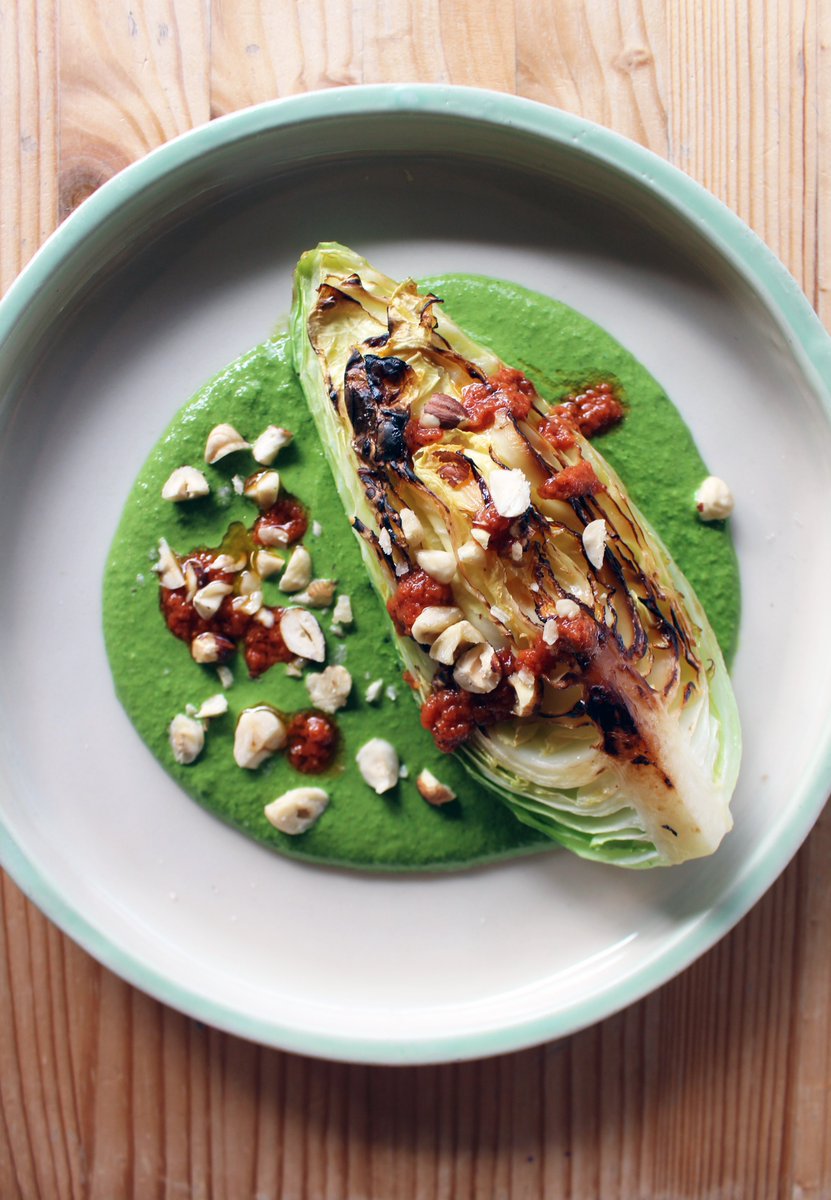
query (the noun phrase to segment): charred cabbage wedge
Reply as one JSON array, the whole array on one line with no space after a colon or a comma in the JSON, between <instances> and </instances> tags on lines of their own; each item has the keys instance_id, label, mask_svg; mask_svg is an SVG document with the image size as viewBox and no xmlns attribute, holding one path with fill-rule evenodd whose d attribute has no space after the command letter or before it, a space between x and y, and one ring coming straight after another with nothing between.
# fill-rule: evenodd
<instances>
[{"instance_id":1,"label":"charred cabbage wedge","mask_svg":"<svg viewBox=\"0 0 831 1200\"><path fill-rule=\"evenodd\" d=\"M715 636L693 591L610 467L576 428L557 425L528 381L458 329L433 296L420 295L414 282L395 283L347 248L325 243L302 257L296 273L292 325L295 364L348 516L361 540L367 571L394 616L402 660L415 683L423 719L443 747L456 749L473 778L501 797L517 817L584 857L631 867L677 863L713 852L731 825L729 804L740 761L740 729L731 685ZM490 417L474 411L481 397L492 398Z\"/></svg>"}]
</instances>

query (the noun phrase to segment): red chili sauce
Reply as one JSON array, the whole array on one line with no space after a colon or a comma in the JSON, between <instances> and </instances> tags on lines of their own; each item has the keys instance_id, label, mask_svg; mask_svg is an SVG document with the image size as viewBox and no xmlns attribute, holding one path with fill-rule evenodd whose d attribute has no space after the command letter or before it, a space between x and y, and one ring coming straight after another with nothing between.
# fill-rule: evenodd
<instances>
[{"instance_id":1,"label":"red chili sauce","mask_svg":"<svg viewBox=\"0 0 831 1200\"><path fill-rule=\"evenodd\" d=\"M187 596L185 588L160 590L160 606L167 627L174 636L190 644L197 635L210 632L217 638L219 654L216 662L226 662L233 654L239 642L244 642L244 655L251 678L257 677L275 663L289 661L293 656L284 644L280 631L280 619L284 609L277 607L268 608L274 618L274 623L269 629L253 617L234 606L232 593L225 597L215 615L209 618L201 617ZM205 583L211 578L232 582L234 577L220 572L204 575ZM200 559L209 557L200 551Z\"/></svg>"},{"instance_id":2,"label":"red chili sauce","mask_svg":"<svg viewBox=\"0 0 831 1200\"><path fill-rule=\"evenodd\" d=\"M598 478L591 463L583 459L579 463L566 467L543 482L539 489L539 494L543 499L569 500L594 495L605 488Z\"/></svg>"},{"instance_id":3,"label":"red chili sauce","mask_svg":"<svg viewBox=\"0 0 831 1200\"><path fill-rule=\"evenodd\" d=\"M283 608L266 606L260 611L270 611L274 619L272 625L268 627L235 605L233 592L224 597L216 613L208 618L202 617L187 596L187 587L160 590L160 606L167 627L174 636L189 643L199 634L212 633L219 641L217 662L225 662L233 655L238 643L244 643L244 655L250 676L256 678L277 662L288 662L294 657L284 643L280 630ZM286 495L255 521L251 534L255 544L274 544L264 530L281 530L280 544L287 545L301 538L307 529L308 519L304 507L296 498ZM238 574L217 569L214 564L221 550L196 550L180 562L185 575L189 566L194 570L198 590L214 580L234 585Z\"/></svg>"},{"instance_id":4,"label":"red chili sauce","mask_svg":"<svg viewBox=\"0 0 831 1200\"><path fill-rule=\"evenodd\" d=\"M506 551L511 540L509 533L513 519L505 517L498 513L493 503L488 503L473 516L472 527L482 529L490 534L488 548L500 553Z\"/></svg>"},{"instance_id":5,"label":"red chili sauce","mask_svg":"<svg viewBox=\"0 0 831 1200\"><path fill-rule=\"evenodd\" d=\"M612 383L603 382L586 388L577 395L567 397L557 409L565 411L584 437L589 438L605 433L624 418L624 409L616 395Z\"/></svg>"},{"instance_id":6,"label":"red chili sauce","mask_svg":"<svg viewBox=\"0 0 831 1200\"><path fill-rule=\"evenodd\" d=\"M327 769L334 760L338 744L338 731L336 725L328 716L316 711L304 711L296 714L290 719L287 732L286 753L290 765L299 772L305 774L317 774Z\"/></svg>"},{"instance_id":7,"label":"red chili sauce","mask_svg":"<svg viewBox=\"0 0 831 1200\"><path fill-rule=\"evenodd\" d=\"M486 695L475 695L467 691L448 688L435 691L428 697L421 709L421 725L430 731L439 750L448 753L454 751L470 737L476 727L488 726L506 719L511 715L515 701L514 689L504 679L494 691Z\"/></svg>"},{"instance_id":8,"label":"red chili sauce","mask_svg":"<svg viewBox=\"0 0 831 1200\"><path fill-rule=\"evenodd\" d=\"M533 400L538 396L535 387L522 372L508 367L503 367L484 382L475 382L463 388L461 402L467 415L467 427L475 432L491 427L498 411L508 411L517 419L527 419Z\"/></svg>"},{"instance_id":9,"label":"red chili sauce","mask_svg":"<svg viewBox=\"0 0 831 1200\"><path fill-rule=\"evenodd\" d=\"M404 437L405 443L411 455L415 454L418 449L426 445L434 444L442 438L444 431L439 427L424 425L411 418L407 423L404 430Z\"/></svg>"},{"instance_id":10,"label":"red chili sauce","mask_svg":"<svg viewBox=\"0 0 831 1200\"><path fill-rule=\"evenodd\" d=\"M507 677L518 669L527 669L535 678L550 673L557 664L568 658L591 655L597 644L597 628L587 613L581 611L573 618L558 618L558 638L553 645L546 644L540 634L531 646L521 650L503 649L495 654L503 679L490 694L477 695L456 688L440 688L430 695L421 708L421 724L431 732L438 749L450 753L466 742L477 727L486 727L508 718L512 715L516 697Z\"/></svg>"},{"instance_id":11,"label":"red chili sauce","mask_svg":"<svg viewBox=\"0 0 831 1200\"><path fill-rule=\"evenodd\" d=\"M396 592L387 603L387 609L399 633L407 636L411 635L413 623L424 609L431 606L447 606L453 604L453 592L449 585L439 583L422 570L409 571L400 579Z\"/></svg>"},{"instance_id":12,"label":"red chili sauce","mask_svg":"<svg viewBox=\"0 0 831 1200\"><path fill-rule=\"evenodd\" d=\"M606 432L623 419L625 412L610 382L602 382L584 389L580 393L568 396L562 403L554 407L541 422L539 428L539 433L557 449L567 449L575 445L574 430L578 430L587 439Z\"/></svg>"},{"instance_id":13,"label":"red chili sauce","mask_svg":"<svg viewBox=\"0 0 831 1200\"><path fill-rule=\"evenodd\" d=\"M289 545L302 538L308 527L308 518L303 505L295 497L285 496L277 500L275 504L258 518L253 527L253 540L260 545Z\"/></svg>"},{"instance_id":14,"label":"red chili sauce","mask_svg":"<svg viewBox=\"0 0 831 1200\"><path fill-rule=\"evenodd\" d=\"M294 656L285 644L280 629L280 620L283 610L279 608L270 608L275 617L274 624L269 628L250 618L244 637L244 657L251 678L257 678L277 662L289 662Z\"/></svg>"}]
</instances>

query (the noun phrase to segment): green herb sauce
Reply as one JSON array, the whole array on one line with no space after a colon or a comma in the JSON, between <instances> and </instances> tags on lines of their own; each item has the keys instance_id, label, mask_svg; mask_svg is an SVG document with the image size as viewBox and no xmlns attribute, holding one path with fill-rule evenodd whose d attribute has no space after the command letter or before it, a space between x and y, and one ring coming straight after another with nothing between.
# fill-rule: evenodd
<instances>
[{"instance_id":1,"label":"green herb sauce","mask_svg":"<svg viewBox=\"0 0 831 1200\"><path fill-rule=\"evenodd\" d=\"M375 869L451 868L547 848L551 841L519 823L502 804L472 782L456 759L437 752L402 678L388 618L366 579L358 546L339 501L292 367L286 337L279 335L241 357L202 388L178 414L148 458L128 498L107 565L104 587L104 632L117 694L142 739L166 770L200 803L241 831L278 850L308 860ZM338 592L350 595L355 620L342 639L329 632L331 610L317 611L328 646L327 663L342 662L353 675L353 690L347 707L336 715L342 746L333 768L319 776L298 776L279 753L253 772L237 767L232 754L235 721L242 709L265 703L289 713L311 706L305 684L277 664L255 681L248 678L241 652L231 662L235 682L227 693L230 712L209 722L204 751L192 766L179 766L172 757L166 729L175 714L221 690L215 667L196 665L186 644L170 635L160 614L158 581L151 569L162 536L177 553L219 544L232 521L253 525L258 510L232 490L232 476L252 474L257 466L249 452L237 452L208 467L202 462L207 434L219 422L229 422L252 442L267 424L285 425L296 435L275 463L285 488L305 502L311 524L303 542L312 554L314 576L337 578ZM723 523L703 524L696 516L693 494L707 472L686 426L655 380L606 332L566 306L512 284L469 276L446 276L426 281L460 325L534 380L543 396L555 402L586 384L606 379L618 382L627 410L626 421L596 442L666 542L703 601L728 660L735 649L739 617L739 576L729 532ZM264 804L303 782L325 788L332 798L327 811L307 833L293 839L276 831L263 816ZM381 735L393 743L409 773L392 792L378 797L360 778L355 753L371 737ZM182 504L163 502L160 489L172 470L186 462L202 468L212 488L210 497ZM425 766L457 793L458 800L442 808L430 808L415 789L415 778ZM272 579L265 582L265 604L289 603ZM386 689L374 705L364 699L369 682L382 678Z\"/></svg>"}]
</instances>

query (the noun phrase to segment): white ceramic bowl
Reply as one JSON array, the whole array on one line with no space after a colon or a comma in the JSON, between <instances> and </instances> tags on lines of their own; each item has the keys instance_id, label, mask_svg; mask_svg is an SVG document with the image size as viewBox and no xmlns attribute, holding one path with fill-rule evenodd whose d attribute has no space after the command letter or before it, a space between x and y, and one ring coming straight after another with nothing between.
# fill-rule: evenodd
<instances>
[{"instance_id":1,"label":"white ceramic bowl","mask_svg":"<svg viewBox=\"0 0 831 1200\"><path fill-rule=\"evenodd\" d=\"M283 100L218 120L159 149L106 185L57 230L0 304L0 629L0 849L5 867L43 910L101 961L156 997L213 1024L269 1044L316 1055L370 1062L436 1061L502 1052L571 1032L641 997L691 962L742 916L784 867L810 828L828 792L831 630L821 607L829 591L830 531L829 339L786 271L742 223L688 178L639 147L575 117L506 96L464 89L404 86L345 89ZM291 270L302 249L323 239L347 241L392 275L469 271L506 277L559 297L602 323L645 363L681 408L709 464L735 488L744 607L735 680L747 743L732 832L714 858L668 871L626 873L558 853L448 876L376 876L322 869L283 860L219 823L178 790L143 747L114 698L100 630L100 584L105 555L131 481L167 420L203 380L268 333L288 307Z\"/></svg>"}]
</instances>

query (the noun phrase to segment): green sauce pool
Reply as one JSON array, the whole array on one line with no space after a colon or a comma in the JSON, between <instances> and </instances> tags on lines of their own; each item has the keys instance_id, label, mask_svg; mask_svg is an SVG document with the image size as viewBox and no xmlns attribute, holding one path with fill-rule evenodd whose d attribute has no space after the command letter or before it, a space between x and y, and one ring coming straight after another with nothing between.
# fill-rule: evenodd
<instances>
[{"instance_id":1,"label":"green sauce pool","mask_svg":"<svg viewBox=\"0 0 831 1200\"><path fill-rule=\"evenodd\" d=\"M233 362L184 405L149 456L128 498L107 565L104 586L104 631L117 695L149 750L195 800L242 832L279 851L307 860L366 869L448 869L550 848L552 842L518 822L499 801L475 785L454 757L441 754L420 724L418 710L403 680L388 618L366 579L359 548L342 508L292 368L287 340L279 335ZM227 421L251 441L269 424L285 425L295 436L276 461L284 489L299 497L309 512L309 530L302 541L312 556L314 577L338 579L337 593L350 595L355 622L340 637L330 631L332 610L315 610L327 639L327 663L342 663L352 674L353 688L347 707L336 714L341 746L333 765L321 775L300 776L279 753L253 772L237 767L232 754L235 722L241 710L263 704L290 714L310 707L306 685L277 664L254 681L248 677L240 651L230 664L235 680L226 693L230 712L209 722L204 750L195 763L184 767L173 760L166 729L175 714L221 691L215 668L194 663L187 644L170 635L160 613L158 581L151 569L162 536L179 555L201 546L218 546L234 520L252 526L257 508L234 491L232 477L252 474L257 465L245 450L205 467L203 450L209 430ZM461 327L529 376L552 403L598 379L616 382L628 411L623 423L596 441L697 591L729 661L737 643L740 603L738 570L728 528L723 523L703 524L696 515L693 495L707 470L680 415L648 372L606 332L567 306L512 284L461 275L426 280ZM292 838L273 829L263 814L264 806L286 790L306 783L325 788L332 800L320 820L302 836ZM394 790L379 797L363 782L354 759L361 744L380 734L394 744L408 773ZM160 489L172 470L186 462L203 470L211 486L211 496L180 505L162 501ZM456 792L458 800L439 809L428 806L415 788L415 778L425 766ZM264 604L287 604L274 579L264 582ZM383 680L381 696L371 704L364 697L370 682Z\"/></svg>"}]
</instances>

